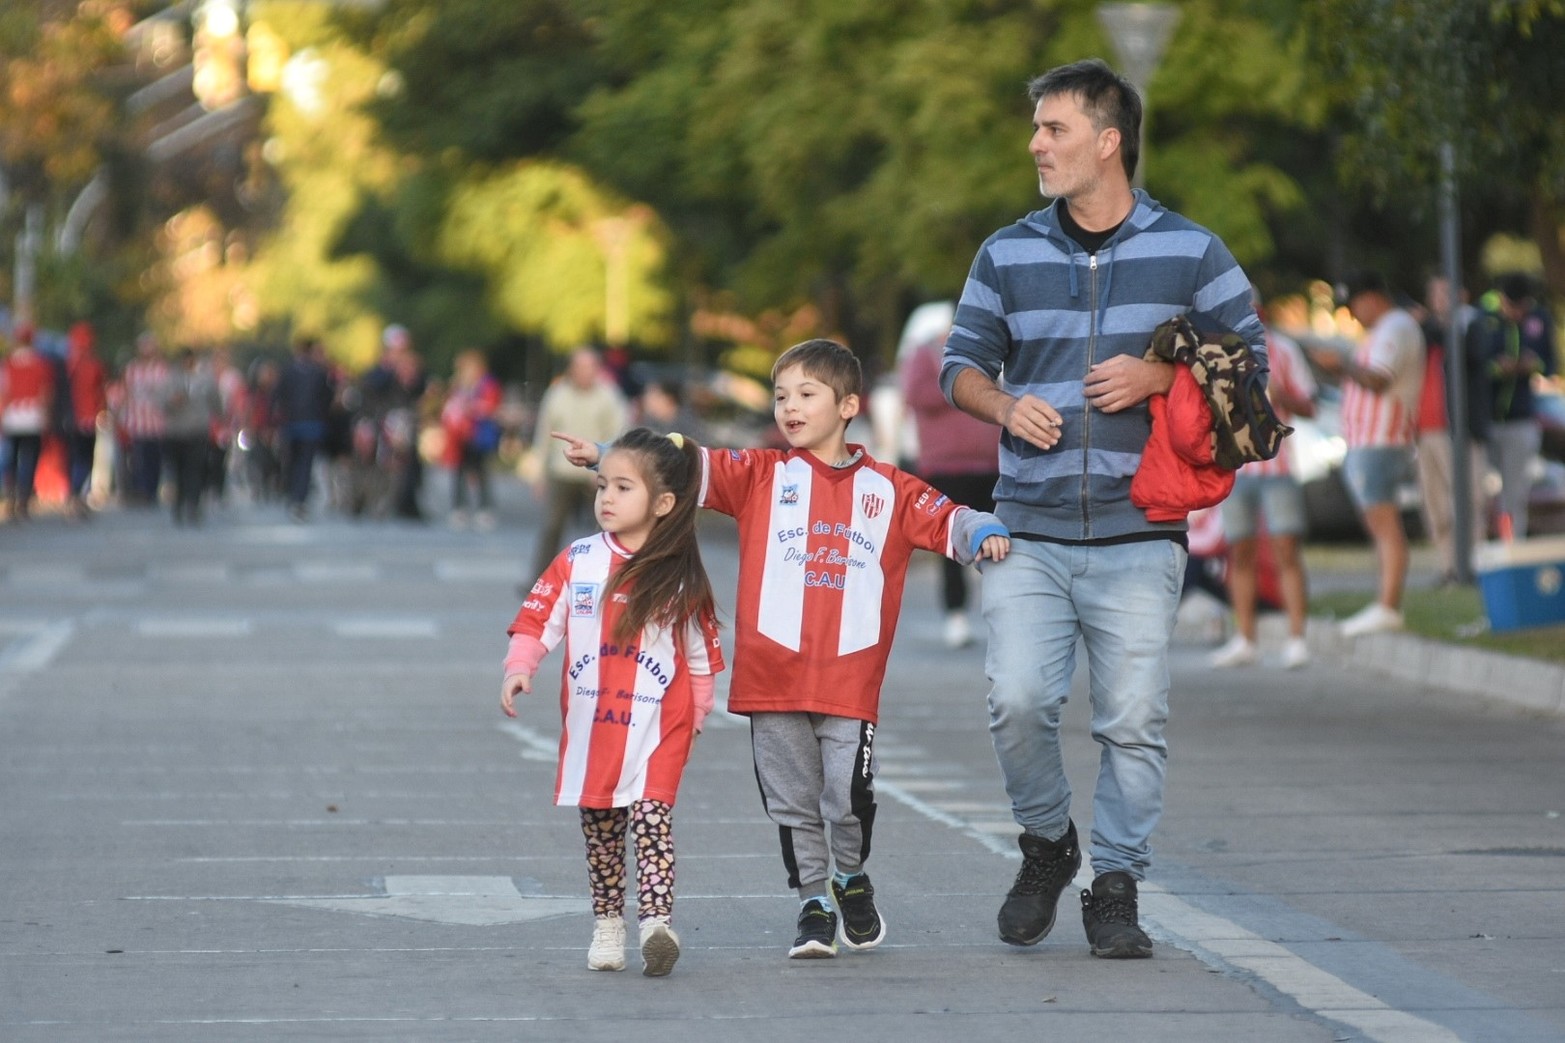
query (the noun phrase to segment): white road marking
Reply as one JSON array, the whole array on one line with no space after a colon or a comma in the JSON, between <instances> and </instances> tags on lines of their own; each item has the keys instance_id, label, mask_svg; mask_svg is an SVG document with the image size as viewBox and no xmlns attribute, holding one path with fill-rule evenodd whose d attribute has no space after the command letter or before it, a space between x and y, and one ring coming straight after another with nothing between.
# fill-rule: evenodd
<instances>
[{"instance_id":1,"label":"white road marking","mask_svg":"<svg viewBox=\"0 0 1565 1043\"><path fill-rule=\"evenodd\" d=\"M558 756L559 749L557 740L547 736L537 730L513 720L503 720L497 727L519 741L522 747L521 757L525 760L544 761L554 761Z\"/></svg>"},{"instance_id":2,"label":"white road marking","mask_svg":"<svg viewBox=\"0 0 1565 1043\"><path fill-rule=\"evenodd\" d=\"M46 668L75 633L75 623L67 620L38 625L26 639L0 653L0 673L29 673Z\"/></svg>"},{"instance_id":3,"label":"white road marking","mask_svg":"<svg viewBox=\"0 0 1565 1043\"><path fill-rule=\"evenodd\" d=\"M429 619L359 619L341 621L334 626L334 631L339 637L350 638L387 639L397 640L419 638L436 638L440 635L437 623Z\"/></svg>"},{"instance_id":4,"label":"white road marking","mask_svg":"<svg viewBox=\"0 0 1565 1043\"><path fill-rule=\"evenodd\" d=\"M588 899L520 894L509 876L386 876L383 895L310 898L267 899L277 904L468 926L489 926L524 922L592 912Z\"/></svg>"},{"instance_id":5,"label":"white road marking","mask_svg":"<svg viewBox=\"0 0 1565 1043\"><path fill-rule=\"evenodd\" d=\"M311 583L354 583L375 582L380 576L380 571L377 565L362 563L351 563L341 564L325 562L310 562L293 565L293 574L300 582Z\"/></svg>"},{"instance_id":6,"label":"white road marking","mask_svg":"<svg viewBox=\"0 0 1565 1043\"><path fill-rule=\"evenodd\" d=\"M252 631L252 623L247 619L170 618L166 619L146 619L136 622L136 630L140 636L162 638L203 638L248 636Z\"/></svg>"},{"instance_id":7,"label":"white road marking","mask_svg":"<svg viewBox=\"0 0 1565 1043\"><path fill-rule=\"evenodd\" d=\"M1222 970L1243 970L1268 984L1320 1017L1352 1026L1376 1043L1460 1043L1460 1038L1434 1023L1394 1008L1315 966L1284 947L1263 938L1222 917L1198 909L1153 884L1143 883L1139 890L1143 924L1175 946L1190 952L1204 963ZM1012 822L971 822L920 798L901 785L881 779L876 779L876 791L929 818L976 840L989 851L1014 860L1021 858L1014 840L1019 828ZM1085 863L1073 882L1073 888L1090 889L1092 878L1090 863Z\"/></svg>"},{"instance_id":8,"label":"white road marking","mask_svg":"<svg viewBox=\"0 0 1565 1043\"><path fill-rule=\"evenodd\" d=\"M151 565L147 570L148 577L156 580L180 583L194 582L227 584L231 578L231 571L227 564L220 563L184 563L169 565Z\"/></svg>"}]
</instances>

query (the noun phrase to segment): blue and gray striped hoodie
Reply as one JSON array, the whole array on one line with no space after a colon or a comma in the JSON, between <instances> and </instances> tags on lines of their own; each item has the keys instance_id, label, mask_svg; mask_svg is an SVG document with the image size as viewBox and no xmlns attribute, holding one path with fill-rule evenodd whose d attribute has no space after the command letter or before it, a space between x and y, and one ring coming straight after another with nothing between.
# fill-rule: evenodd
<instances>
[{"instance_id":1,"label":"blue and gray striped hoodie","mask_svg":"<svg viewBox=\"0 0 1565 1043\"><path fill-rule=\"evenodd\" d=\"M981 247L968 275L945 351L940 380L948 401L957 373L966 366L982 371L1010 395L1032 394L1050 403L1064 418L1061 440L1047 452L1002 431L996 515L1016 534L1068 541L1088 541L1186 529L1184 523L1153 523L1130 501L1130 486L1150 430L1146 404L1112 414L1088 408L1083 382L1091 365L1120 353L1142 357L1156 325L1178 314L1202 315L1198 325L1220 325L1239 333L1265 363L1264 330L1252 307L1250 282L1224 244L1214 234L1162 206L1138 188L1130 216L1097 253L1088 255L1060 229L1056 202L993 234Z\"/></svg>"}]
</instances>

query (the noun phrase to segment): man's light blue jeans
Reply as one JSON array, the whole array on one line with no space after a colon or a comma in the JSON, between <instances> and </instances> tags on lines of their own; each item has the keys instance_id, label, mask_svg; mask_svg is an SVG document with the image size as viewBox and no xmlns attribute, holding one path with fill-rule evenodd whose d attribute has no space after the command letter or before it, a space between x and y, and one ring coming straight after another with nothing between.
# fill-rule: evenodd
<instances>
[{"instance_id":1,"label":"man's light blue jeans","mask_svg":"<svg viewBox=\"0 0 1565 1043\"><path fill-rule=\"evenodd\" d=\"M991 736L1016 820L1025 832L1053 840L1067 832L1072 792L1065 775L1059 740L1060 715L1070 693L1078 639L1085 640L1094 737L1101 749L1089 850L1095 875L1122 870L1141 880L1151 859L1150 836L1162 813L1166 758L1165 727L1170 683L1167 656L1186 564L1187 551L1170 539L1101 546L1074 546L1017 539L1006 559L983 568L983 612L990 632L985 668L992 685L989 700Z\"/></svg>"}]
</instances>

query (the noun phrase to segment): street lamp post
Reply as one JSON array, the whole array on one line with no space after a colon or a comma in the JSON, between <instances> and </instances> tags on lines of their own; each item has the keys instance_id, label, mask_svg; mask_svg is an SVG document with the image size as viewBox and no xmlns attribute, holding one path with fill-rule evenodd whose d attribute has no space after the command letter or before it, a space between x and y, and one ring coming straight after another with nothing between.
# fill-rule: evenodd
<instances>
[{"instance_id":1,"label":"street lamp post","mask_svg":"<svg viewBox=\"0 0 1565 1043\"><path fill-rule=\"evenodd\" d=\"M1180 16L1180 10L1171 3L1149 2L1100 3L1096 10L1099 22L1109 37L1124 74L1141 93L1143 105L1139 162L1133 177L1133 187L1143 187L1146 162L1146 127L1150 109L1147 87Z\"/></svg>"}]
</instances>

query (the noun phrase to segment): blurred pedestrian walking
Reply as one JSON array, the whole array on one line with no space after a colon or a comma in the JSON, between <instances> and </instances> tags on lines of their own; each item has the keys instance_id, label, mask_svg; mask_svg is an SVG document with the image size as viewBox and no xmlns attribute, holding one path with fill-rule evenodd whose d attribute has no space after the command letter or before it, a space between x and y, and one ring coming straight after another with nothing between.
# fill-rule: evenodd
<instances>
[{"instance_id":1,"label":"blurred pedestrian walking","mask_svg":"<svg viewBox=\"0 0 1565 1043\"><path fill-rule=\"evenodd\" d=\"M534 574L542 574L561 547L568 526L581 526L591 515L595 486L594 474L572 464L566 457L563 444L549 436L551 431L566 431L593 442L610 442L622 432L627 422L628 406L615 381L605 372L598 353L590 347L579 347L571 353L564 374L551 385L541 400L531 450L541 462L541 474L535 485L535 496L545 504L545 520L534 551Z\"/></svg>"},{"instance_id":2,"label":"blurred pedestrian walking","mask_svg":"<svg viewBox=\"0 0 1565 1043\"><path fill-rule=\"evenodd\" d=\"M326 425L334 391L324 359L324 347L318 339L304 336L296 343L294 357L281 373L273 395L276 415L282 442L282 461L285 478L285 495L289 514L296 521L307 520L315 461L326 433Z\"/></svg>"},{"instance_id":3,"label":"blurred pedestrian walking","mask_svg":"<svg viewBox=\"0 0 1565 1043\"><path fill-rule=\"evenodd\" d=\"M1529 503L1532 464L1541 446L1542 428L1534 409L1533 380L1539 376L1550 377L1556 372L1554 323L1547 310L1538 304L1530 277L1515 272L1497 278L1498 303L1489 325L1488 350L1492 388L1489 452L1500 477L1499 512L1510 532L1520 539L1530 532Z\"/></svg>"},{"instance_id":4,"label":"blurred pedestrian walking","mask_svg":"<svg viewBox=\"0 0 1565 1043\"><path fill-rule=\"evenodd\" d=\"M165 454L174 479L172 514L175 525L199 525L202 520L202 501L209 482L209 472L213 456L212 429L222 411L221 397L209 356L186 346L177 353L176 362L165 385L164 411L165 421Z\"/></svg>"},{"instance_id":5,"label":"blurred pedestrian walking","mask_svg":"<svg viewBox=\"0 0 1565 1043\"><path fill-rule=\"evenodd\" d=\"M1259 660L1257 613L1260 600L1260 548L1263 540L1268 541L1289 629L1279 662L1286 670L1306 666L1310 656L1306 640L1307 588L1301 545L1307 533L1304 493L1293 473L1291 447L1286 438L1274 459L1248 462L1239 470L1232 492L1219 507L1224 534L1229 543L1227 580L1237 633L1211 657L1211 665L1220 668L1246 665ZM1269 328L1266 334L1267 356L1270 371L1267 394L1280 420L1286 424L1295 416L1313 417L1316 383L1297 342ZM1257 296L1257 313L1265 316Z\"/></svg>"},{"instance_id":6,"label":"blurred pedestrian walking","mask_svg":"<svg viewBox=\"0 0 1565 1043\"><path fill-rule=\"evenodd\" d=\"M420 499L423 474L422 460L419 453L420 406L428 387L428 377L409 330L400 324L391 324L382 333L383 352L381 359L366 373L361 382L364 409L378 421L380 435L388 442L391 489L391 510L399 518L416 521L424 519Z\"/></svg>"},{"instance_id":7,"label":"blurred pedestrian walking","mask_svg":"<svg viewBox=\"0 0 1565 1043\"><path fill-rule=\"evenodd\" d=\"M156 505L163 473L163 444L166 428L164 408L170 371L155 335L148 331L137 337L134 357L124 368L122 375L123 395L119 423L128 447L128 485L123 501L130 506L148 507Z\"/></svg>"},{"instance_id":8,"label":"blurred pedestrian walking","mask_svg":"<svg viewBox=\"0 0 1565 1043\"><path fill-rule=\"evenodd\" d=\"M495 521L489 475L489 464L499 447L501 430L497 412L502 400L502 389L497 379L490 373L487 360L481 351L470 349L459 354L455 360L451 384L441 411L441 424L445 437L444 462L451 471L452 492L450 523L455 528L465 527L469 520L469 500L472 504L474 525L481 530L493 529Z\"/></svg>"},{"instance_id":9,"label":"blurred pedestrian walking","mask_svg":"<svg viewBox=\"0 0 1565 1043\"><path fill-rule=\"evenodd\" d=\"M994 512L994 488L999 479L999 429L952 406L945 398L938 381L943 352L955 312L955 304L947 301L923 306L915 315L920 321L916 327L911 320L904 335L913 338L904 352L899 347L901 391L917 433L918 454L914 472L955 503L986 513ZM968 617L968 566L942 555L942 602L945 612L943 639L948 648L958 648L971 643L973 634Z\"/></svg>"},{"instance_id":10,"label":"blurred pedestrian walking","mask_svg":"<svg viewBox=\"0 0 1565 1043\"><path fill-rule=\"evenodd\" d=\"M8 516L15 521L30 518L37 471L42 452L44 435L50 430L56 391L55 367L33 346L35 331L30 325L20 324L14 330L14 343L0 363L0 431L8 442L4 480Z\"/></svg>"},{"instance_id":11,"label":"blurred pedestrian walking","mask_svg":"<svg viewBox=\"0 0 1565 1043\"><path fill-rule=\"evenodd\" d=\"M88 489L94 465L99 418L107 411L107 372L96 351L96 335L91 323L83 321L73 324L67 335L66 371L69 388L70 413L61 425L67 442L68 474L68 492L67 511L70 517L81 519L88 516Z\"/></svg>"},{"instance_id":12,"label":"blurred pedestrian walking","mask_svg":"<svg viewBox=\"0 0 1565 1043\"><path fill-rule=\"evenodd\" d=\"M1426 363L1417 421L1416 459L1422 512L1428 536L1436 548L1442 566L1441 585L1453 584L1460 574L1454 532L1455 518L1452 417L1456 414L1453 383L1447 379L1454 351L1448 349L1452 296L1447 278L1435 274L1426 281L1422 326L1426 342ZM1491 406L1487 330L1478 309L1466 302L1464 290L1456 311L1457 325L1456 358L1462 369L1465 405L1471 521L1470 544L1464 552L1470 565L1474 544L1485 537L1487 525L1487 497L1484 490Z\"/></svg>"}]
</instances>

